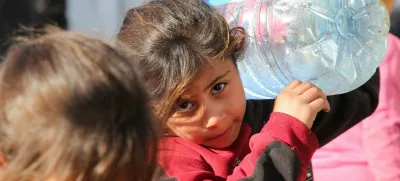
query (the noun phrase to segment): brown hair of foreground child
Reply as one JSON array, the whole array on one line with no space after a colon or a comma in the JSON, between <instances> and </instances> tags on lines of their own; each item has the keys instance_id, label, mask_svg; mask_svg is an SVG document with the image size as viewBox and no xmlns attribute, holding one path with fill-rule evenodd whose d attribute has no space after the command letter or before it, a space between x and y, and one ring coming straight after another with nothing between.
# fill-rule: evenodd
<instances>
[{"instance_id":1,"label":"brown hair of foreground child","mask_svg":"<svg viewBox=\"0 0 400 181\"><path fill-rule=\"evenodd\" d=\"M4 162L0 169L0 181L70 181L74 180L87 181L105 181L150 180L156 164L157 136L158 131L153 122L147 106L147 95L139 80L134 68L125 57L101 41L74 33L57 31L29 41L15 45L10 51L3 65L0 80L0 152L3 156Z\"/></svg>"}]
</instances>

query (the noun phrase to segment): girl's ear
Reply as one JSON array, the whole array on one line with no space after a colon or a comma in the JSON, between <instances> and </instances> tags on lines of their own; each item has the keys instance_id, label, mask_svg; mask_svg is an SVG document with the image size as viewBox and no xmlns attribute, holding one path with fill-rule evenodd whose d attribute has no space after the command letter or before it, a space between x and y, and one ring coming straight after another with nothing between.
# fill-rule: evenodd
<instances>
[{"instance_id":1,"label":"girl's ear","mask_svg":"<svg viewBox=\"0 0 400 181\"><path fill-rule=\"evenodd\" d=\"M392 11L394 4L395 6L395 1L397 0L381 0L386 6L390 14Z\"/></svg>"}]
</instances>

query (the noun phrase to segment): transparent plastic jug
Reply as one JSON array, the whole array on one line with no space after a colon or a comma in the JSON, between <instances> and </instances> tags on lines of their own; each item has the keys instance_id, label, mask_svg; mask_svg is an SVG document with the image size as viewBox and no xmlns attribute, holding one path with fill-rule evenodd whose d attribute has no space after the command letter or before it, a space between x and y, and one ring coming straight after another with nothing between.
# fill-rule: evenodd
<instances>
[{"instance_id":1,"label":"transparent plastic jug","mask_svg":"<svg viewBox=\"0 0 400 181\"><path fill-rule=\"evenodd\" d=\"M273 99L289 83L293 80L309 81L317 85L328 95L342 94L358 88L371 78L386 54L387 44L386 36L390 26L389 15L384 5L378 0L208 0L207 2L219 10L231 26L239 26L244 27L249 35L249 45L243 59L238 64L239 71L244 85L247 99Z\"/></svg>"}]
</instances>

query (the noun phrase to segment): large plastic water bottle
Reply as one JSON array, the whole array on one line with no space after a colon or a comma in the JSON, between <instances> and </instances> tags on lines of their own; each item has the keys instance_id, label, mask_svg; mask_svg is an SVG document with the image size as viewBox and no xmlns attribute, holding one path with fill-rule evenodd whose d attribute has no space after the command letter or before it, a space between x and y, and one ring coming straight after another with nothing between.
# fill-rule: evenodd
<instances>
[{"instance_id":1,"label":"large plastic water bottle","mask_svg":"<svg viewBox=\"0 0 400 181\"><path fill-rule=\"evenodd\" d=\"M322 89L326 94L331 95L345 93L358 88L370 79L383 59L387 48L387 42L386 35L390 28L389 15L384 5L378 0L207 0L210 4L219 9L231 26L240 26L245 28L250 37L249 46L242 61L238 62L238 66L248 99L272 99L289 83L293 80L310 81Z\"/></svg>"}]
</instances>

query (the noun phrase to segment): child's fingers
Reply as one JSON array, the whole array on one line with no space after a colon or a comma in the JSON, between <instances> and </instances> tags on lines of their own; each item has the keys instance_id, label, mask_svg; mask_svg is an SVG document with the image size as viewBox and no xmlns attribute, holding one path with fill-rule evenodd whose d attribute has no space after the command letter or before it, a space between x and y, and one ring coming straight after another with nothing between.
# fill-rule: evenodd
<instances>
[{"instance_id":1,"label":"child's fingers","mask_svg":"<svg viewBox=\"0 0 400 181\"><path fill-rule=\"evenodd\" d=\"M325 112L329 112L330 110L330 105L326 95L324 93L324 97L321 98L324 100L324 104L322 110Z\"/></svg>"},{"instance_id":2,"label":"child's fingers","mask_svg":"<svg viewBox=\"0 0 400 181\"><path fill-rule=\"evenodd\" d=\"M284 89L286 90L290 90L291 91L292 90L301 84L303 82L296 80L293 81L287 85Z\"/></svg>"},{"instance_id":3,"label":"child's fingers","mask_svg":"<svg viewBox=\"0 0 400 181\"><path fill-rule=\"evenodd\" d=\"M304 82L298 86L291 91L299 95L303 94L304 92L313 87L315 87L312 83L308 82Z\"/></svg>"},{"instance_id":4,"label":"child's fingers","mask_svg":"<svg viewBox=\"0 0 400 181\"><path fill-rule=\"evenodd\" d=\"M321 111L322 110L326 112L329 112L330 110L330 106L328 101L326 101L328 100L323 98L319 98L315 100L310 103L309 102L309 107L310 105L311 109L317 112Z\"/></svg>"},{"instance_id":5,"label":"child's fingers","mask_svg":"<svg viewBox=\"0 0 400 181\"><path fill-rule=\"evenodd\" d=\"M330 110L330 106L329 101L326 101L323 109L321 109L325 112L329 112Z\"/></svg>"},{"instance_id":6,"label":"child's fingers","mask_svg":"<svg viewBox=\"0 0 400 181\"><path fill-rule=\"evenodd\" d=\"M307 90L302 94L300 96L301 99L307 103L311 103L310 104L316 100L320 99L324 101L324 103L322 109L323 111L328 112L330 111L330 105L328 100L326 94L322 92L322 90L317 87L313 86ZM320 109L316 111L318 111L322 110Z\"/></svg>"},{"instance_id":7,"label":"child's fingers","mask_svg":"<svg viewBox=\"0 0 400 181\"><path fill-rule=\"evenodd\" d=\"M323 97L322 92L321 93L317 87L311 87L302 94L300 96L301 100L305 102L305 103L309 103L321 97L321 98Z\"/></svg>"},{"instance_id":8,"label":"child's fingers","mask_svg":"<svg viewBox=\"0 0 400 181\"><path fill-rule=\"evenodd\" d=\"M321 98L326 99L326 95L322 92L322 90L317 87L313 86L315 87L311 87L302 94L300 96L303 101L307 103L309 103L315 100L316 99Z\"/></svg>"}]
</instances>

